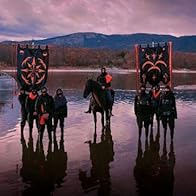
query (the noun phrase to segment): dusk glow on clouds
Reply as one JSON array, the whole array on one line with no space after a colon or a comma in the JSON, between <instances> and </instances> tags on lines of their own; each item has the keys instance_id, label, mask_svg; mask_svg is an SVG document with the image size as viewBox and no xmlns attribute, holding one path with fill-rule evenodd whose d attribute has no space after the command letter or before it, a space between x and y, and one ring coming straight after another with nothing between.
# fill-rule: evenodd
<instances>
[{"instance_id":1,"label":"dusk glow on clouds","mask_svg":"<svg viewBox=\"0 0 196 196\"><path fill-rule=\"evenodd\" d=\"M185 35L196 35L196 11L195 0L115 0L34 0L0 0L0 41L5 40L39 39L79 32L94 32L108 34L121 34L144 33L169 34L178 36Z\"/></svg>"}]
</instances>

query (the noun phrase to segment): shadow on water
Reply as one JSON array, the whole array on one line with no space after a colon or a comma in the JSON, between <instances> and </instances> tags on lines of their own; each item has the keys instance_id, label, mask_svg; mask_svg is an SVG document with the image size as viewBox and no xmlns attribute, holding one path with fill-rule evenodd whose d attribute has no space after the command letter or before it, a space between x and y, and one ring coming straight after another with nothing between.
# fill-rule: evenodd
<instances>
[{"instance_id":1,"label":"shadow on water","mask_svg":"<svg viewBox=\"0 0 196 196\"><path fill-rule=\"evenodd\" d=\"M167 146L166 137L164 137L163 143L163 147L164 148L160 149L160 136L158 131L154 139L151 133L150 138L145 140L144 149L142 147L142 143L140 139L138 141L138 148L136 160L136 164L133 171L136 183L136 190L138 196L149 195L158 196L156 195L167 196L172 196L174 191L174 181L175 179L174 174L174 170L176 159L174 149L174 144L172 140L171 141L168 153Z\"/></svg>"},{"instance_id":2,"label":"shadow on water","mask_svg":"<svg viewBox=\"0 0 196 196\"><path fill-rule=\"evenodd\" d=\"M48 142L47 154L45 156L44 150L43 143L38 140L37 139L35 151L34 148L34 143L33 138L29 138L28 142L27 144L23 136L21 139L22 149L22 167L20 170L20 175L22 180L25 184L25 188L22 192L22 195L33 195L52 195L52 194L56 188L60 188L64 182L64 179L67 174L66 172L67 168L67 153L64 148L64 141L62 136L58 145L56 138L54 139L54 143Z\"/></svg>"},{"instance_id":3,"label":"shadow on water","mask_svg":"<svg viewBox=\"0 0 196 196\"><path fill-rule=\"evenodd\" d=\"M113 141L112 138L111 131L109 127L106 127L106 128L102 130L101 138L101 142L97 143L97 135L95 132L94 135L93 142L91 141L84 142L89 144L90 158L92 167L91 167L90 171L90 175L86 175L88 171L79 170L79 180L81 181L81 185L85 193L91 192L92 191L97 190L97 195L103 196L110 195L111 187L110 171L110 167L109 165L114 159Z\"/></svg>"}]
</instances>

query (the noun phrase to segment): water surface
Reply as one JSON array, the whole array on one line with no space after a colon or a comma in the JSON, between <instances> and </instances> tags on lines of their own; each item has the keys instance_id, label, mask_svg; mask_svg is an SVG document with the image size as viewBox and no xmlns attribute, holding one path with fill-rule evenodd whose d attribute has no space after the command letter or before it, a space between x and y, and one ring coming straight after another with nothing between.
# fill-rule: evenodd
<instances>
[{"instance_id":1,"label":"water surface","mask_svg":"<svg viewBox=\"0 0 196 196\"><path fill-rule=\"evenodd\" d=\"M61 138L60 130L57 131L57 136L56 141L51 144L48 142L47 131L44 135L43 147L37 143L38 134L36 129L34 129L33 136L33 140L29 138L28 125L26 125L25 130L24 139L21 139L20 130L20 110L18 100L14 92L15 84L12 79L0 80L0 147L1 151L0 156L0 189L1 195L34 195L39 186L47 195L126 195L144 195L148 192L155 195L182 195L196 195L196 188L195 184L196 180L196 125L195 121L196 117L196 73L178 73L174 74L174 84L177 103L178 118L176 125L174 140L172 144L169 133L165 141L163 137L163 129L160 130L160 137L157 135L156 124L153 130L153 136L146 141L143 132L142 134L141 143L138 139L138 132L133 111L133 104L135 93L135 73L125 73L123 74L113 73L113 86L116 91L116 95L111 126L111 135L108 129L104 135L102 133L99 115L97 135L95 138L94 131L93 118L91 114L84 114L88 107L88 100L82 98L82 89L87 78L97 78L97 73L75 72L77 73L68 72L70 73L49 73L47 85L52 96L58 87L62 87L68 100L68 117L65 122L64 136Z\"/></svg>"}]
</instances>

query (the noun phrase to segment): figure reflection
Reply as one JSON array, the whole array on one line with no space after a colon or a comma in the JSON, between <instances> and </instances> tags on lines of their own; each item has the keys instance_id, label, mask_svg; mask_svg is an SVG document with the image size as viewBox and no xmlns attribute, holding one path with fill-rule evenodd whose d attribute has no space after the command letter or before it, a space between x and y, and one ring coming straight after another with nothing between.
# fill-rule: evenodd
<instances>
[{"instance_id":1,"label":"figure reflection","mask_svg":"<svg viewBox=\"0 0 196 196\"><path fill-rule=\"evenodd\" d=\"M142 147L142 143L140 139L138 141L138 150L136 160L136 164L134 168L134 175L136 182L137 195L141 196L142 195L156 195L172 196L173 194L174 182L174 175L175 159L174 146L173 141L171 141L170 146L170 151L168 154L167 150L166 141L166 137L164 137L163 147L162 152L158 152L160 151L160 141L159 143L160 138L159 133L157 133L155 139L151 133L149 144L147 138L145 141L145 146L144 151L143 153Z\"/></svg>"},{"instance_id":2,"label":"figure reflection","mask_svg":"<svg viewBox=\"0 0 196 196\"><path fill-rule=\"evenodd\" d=\"M65 152L63 139L62 137L59 143L59 147L55 137L54 144L54 148L52 148L52 142L49 142L48 145L47 155L45 155L44 150L43 143L37 139L36 149L34 151L33 144L33 138L30 137L27 145L24 137L21 138L22 148L22 167L20 171L20 175L22 179L25 184L24 189L22 192L22 195L50 195L54 192L55 188L61 187L64 181L66 175L67 165L67 152Z\"/></svg>"},{"instance_id":3,"label":"figure reflection","mask_svg":"<svg viewBox=\"0 0 196 196\"><path fill-rule=\"evenodd\" d=\"M97 190L97 195L101 195L102 196L106 195L110 195L110 189L111 185L110 176L110 168L109 164L114 160L114 157L113 142L110 128L108 127L104 129L103 128L101 138L101 142L97 143L97 136L95 131L93 143L92 141L85 142L89 144L90 156L92 166L90 172L90 176L87 175L87 171L84 171L80 170L79 173L79 179L81 182L82 187L86 193L91 192L89 191Z\"/></svg>"}]
</instances>

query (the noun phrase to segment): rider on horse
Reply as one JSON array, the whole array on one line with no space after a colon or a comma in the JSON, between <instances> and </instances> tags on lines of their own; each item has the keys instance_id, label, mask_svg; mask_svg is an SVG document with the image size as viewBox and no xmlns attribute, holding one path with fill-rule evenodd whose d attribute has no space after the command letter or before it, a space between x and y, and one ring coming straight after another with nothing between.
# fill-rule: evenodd
<instances>
[{"instance_id":1,"label":"rider on horse","mask_svg":"<svg viewBox=\"0 0 196 196\"><path fill-rule=\"evenodd\" d=\"M114 91L111 87L112 76L106 72L106 68L104 67L102 67L101 70L101 74L97 77L97 81L101 86L103 90L105 90L107 103L108 107L112 110L112 108L114 101ZM93 99L90 103L88 111L84 112L87 113L91 113L91 105L93 101Z\"/></svg>"}]
</instances>

